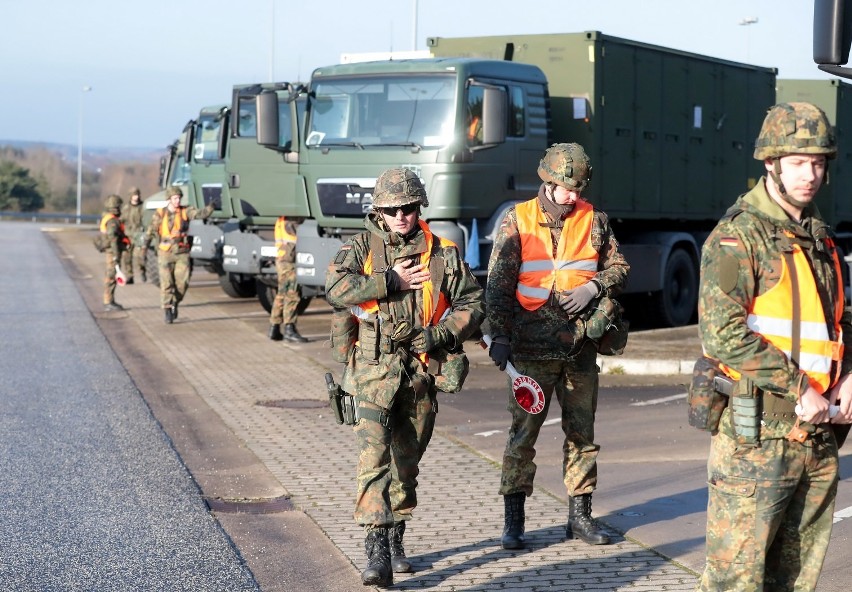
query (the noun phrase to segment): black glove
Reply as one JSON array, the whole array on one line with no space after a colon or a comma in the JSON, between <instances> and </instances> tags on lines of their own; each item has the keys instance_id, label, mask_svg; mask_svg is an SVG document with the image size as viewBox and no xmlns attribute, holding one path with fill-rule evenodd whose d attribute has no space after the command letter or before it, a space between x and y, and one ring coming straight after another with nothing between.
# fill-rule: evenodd
<instances>
[{"instance_id":1,"label":"black glove","mask_svg":"<svg viewBox=\"0 0 852 592\"><path fill-rule=\"evenodd\" d=\"M558 294L558 302L562 309L570 315L576 315L588 306L592 299L598 295L599 291L599 286L595 281L590 281L578 287Z\"/></svg>"},{"instance_id":2,"label":"black glove","mask_svg":"<svg viewBox=\"0 0 852 592\"><path fill-rule=\"evenodd\" d=\"M507 364L510 360L511 356L511 349L510 344L496 341L493 341L489 349L489 355L499 369L501 371L505 371Z\"/></svg>"},{"instance_id":3,"label":"black glove","mask_svg":"<svg viewBox=\"0 0 852 592\"><path fill-rule=\"evenodd\" d=\"M413 339L411 343L411 350L415 353L427 353L442 348L454 342L453 336L447 329L440 325L423 328Z\"/></svg>"}]
</instances>

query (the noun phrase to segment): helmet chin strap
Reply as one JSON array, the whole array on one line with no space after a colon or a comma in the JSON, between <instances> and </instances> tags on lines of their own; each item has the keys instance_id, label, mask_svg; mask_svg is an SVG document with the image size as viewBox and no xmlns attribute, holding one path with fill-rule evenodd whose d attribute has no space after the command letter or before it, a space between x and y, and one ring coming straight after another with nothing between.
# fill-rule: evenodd
<instances>
[{"instance_id":1,"label":"helmet chin strap","mask_svg":"<svg viewBox=\"0 0 852 592\"><path fill-rule=\"evenodd\" d=\"M773 161L773 170L769 173L779 192L782 199L791 205L797 208L802 209L809 205L805 202L802 202L794 198L786 192L786 189L780 177L781 174L780 159L776 157Z\"/></svg>"}]
</instances>

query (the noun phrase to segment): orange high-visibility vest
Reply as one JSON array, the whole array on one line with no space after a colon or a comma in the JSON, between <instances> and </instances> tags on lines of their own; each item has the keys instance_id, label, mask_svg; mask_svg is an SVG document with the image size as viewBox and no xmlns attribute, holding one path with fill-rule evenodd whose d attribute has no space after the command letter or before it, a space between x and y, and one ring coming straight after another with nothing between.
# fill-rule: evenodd
<instances>
[{"instance_id":1,"label":"orange high-visibility vest","mask_svg":"<svg viewBox=\"0 0 852 592\"><path fill-rule=\"evenodd\" d=\"M832 372L833 362L841 361L844 351L840 321L845 304L840 263L836 250L832 252L838 283L834 306L834 333L837 341L831 341L826 319L813 273L807 258L800 246L793 244L793 256L800 301L800 338L799 367L808 377L810 385L822 395L839 379L840 363L835 364ZM765 293L757 296L752 302L747 319L747 326L786 354L788 358L792 356L793 317L792 292L794 288L786 259L781 257L781 275L778 283ZM741 374L735 370L723 365L723 370L737 380ZM834 242L828 238L825 243L834 250ZM784 231L791 238L791 233Z\"/></svg>"},{"instance_id":2,"label":"orange high-visibility vest","mask_svg":"<svg viewBox=\"0 0 852 592\"><path fill-rule=\"evenodd\" d=\"M548 300L553 290L563 291L575 288L591 280L598 270L599 253L591 245L591 231L594 219L594 207L584 200L578 199L572 212L566 220L559 239L555 259L553 254L551 228L539 224L547 221L536 198L515 206L521 246L521 260L515 297L526 310L536 310Z\"/></svg>"},{"instance_id":3,"label":"orange high-visibility vest","mask_svg":"<svg viewBox=\"0 0 852 592\"><path fill-rule=\"evenodd\" d=\"M125 232L125 226L119 217L111 213L107 213L103 215L100 224L100 232L106 234L107 230L107 224L110 220L114 218L118 220L121 233L123 237L121 240L125 245L129 245L130 241Z\"/></svg>"},{"instance_id":4,"label":"orange high-visibility vest","mask_svg":"<svg viewBox=\"0 0 852 592\"><path fill-rule=\"evenodd\" d=\"M175 213L171 229L168 224L168 207L160 208L158 211L162 218L161 224L159 232L161 238L167 238L184 246L186 245L187 232L188 228L188 218L185 207L179 206ZM165 243L160 242L159 249L166 251L170 249L170 243Z\"/></svg>"},{"instance_id":5,"label":"orange high-visibility vest","mask_svg":"<svg viewBox=\"0 0 852 592\"><path fill-rule=\"evenodd\" d=\"M286 217L280 216L276 222L274 229L274 238L277 249L277 256L282 258L285 254L285 248L288 243L295 243L297 238L296 235L287 232L286 225Z\"/></svg>"},{"instance_id":6,"label":"orange high-visibility vest","mask_svg":"<svg viewBox=\"0 0 852 592\"><path fill-rule=\"evenodd\" d=\"M449 303L444 295L440 290L440 286L434 286L431 279L423 283L422 292L423 304L421 322L423 327L433 326L438 323L449 308ZM425 222L417 220L424 233L426 242L426 251L421 253L419 263L429 268L434 237ZM370 315L378 313L379 309L378 301L374 299L351 307L352 314L358 318L363 319ZM372 272L372 250L364 261L363 273L369 276ZM453 247L457 245L452 241L439 237L439 243L441 247ZM425 366L429 363L427 354L422 353L417 356ZM436 300L435 293L437 288L438 294Z\"/></svg>"}]
</instances>

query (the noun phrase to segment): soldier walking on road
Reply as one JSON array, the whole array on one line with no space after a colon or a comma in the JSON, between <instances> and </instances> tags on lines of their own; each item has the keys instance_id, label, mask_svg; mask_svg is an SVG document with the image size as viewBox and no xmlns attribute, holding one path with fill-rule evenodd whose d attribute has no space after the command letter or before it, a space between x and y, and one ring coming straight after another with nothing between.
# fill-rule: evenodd
<instances>
[{"instance_id":1,"label":"soldier walking on road","mask_svg":"<svg viewBox=\"0 0 852 592\"><path fill-rule=\"evenodd\" d=\"M536 197L509 209L499 228L490 260L486 290L487 324L493 341L488 354L501 371L511 359L519 372L536 380L545 392L544 411L531 415L510 399L512 422L503 458L500 494L504 496L505 521L501 543L504 549L519 549L525 546L525 498L533 493L535 444L555 391L560 406L563 434L563 478L569 498L569 512L566 533L569 538L579 538L589 544L609 544L609 538L591 519L591 498L597 484L596 458L600 447L593 440L598 391L597 343L586 335L587 322L601 300L622 290L629 270L605 215L580 197L590 180L593 167L580 144L554 144L541 159L538 173L543 182Z\"/></svg>"},{"instance_id":2,"label":"soldier walking on road","mask_svg":"<svg viewBox=\"0 0 852 592\"><path fill-rule=\"evenodd\" d=\"M190 261L190 240L188 235L189 221L198 218L204 220L212 214L216 205L213 201L200 210L194 207L181 205L182 191L179 187L171 186L167 189L168 205L157 210L145 235L144 245L149 244L157 236L155 243L158 249L158 265L161 295L161 303L164 310L166 323L171 324L178 316L178 306L185 296L189 283L191 270ZM147 247L143 247L142 256L144 260Z\"/></svg>"},{"instance_id":3,"label":"soldier walking on road","mask_svg":"<svg viewBox=\"0 0 852 592\"><path fill-rule=\"evenodd\" d=\"M754 157L764 163L766 175L728 210L703 246L699 303L699 325L705 356L717 361L721 370L734 384L712 440L708 462L707 561L698 590L802 592L815 590L829 541L838 481L838 435L844 435L852 418L852 325L849 311L845 310L840 258L829 227L823 222L813 201L827 174L827 161L834 158L837 150L833 130L824 112L808 102L778 103L768 111L757 139ZM830 404L840 406L837 416L830 420Z\"/></svg>"},{"instance_id":4,"label":"soldier walking on road","mask_svg":"<svg viewBox=\"0 0 852 592\"><path fill-rule=\"evenodd\" d=\"M309 341L299 334L296 328L297 311L301 298L301 289L297 281L295 266L295 255L296 233L299 222L281 216L276 222L274 232L277 254L275 261L278 281L278 286L270 316L270 327L268 335L269 339L276 341L283 340L296 343L303 343ZM283 334L281 330L282 323L284 328Z\"/></svg>"},{"instance_id":5,"label":"soldier walking on road","mask_svg":"<svg viewBox=\"0 0 852 592\"><path fill-rule=\"evenodd\" d=\"M126 285L134 284L135 273L138 269L141 282L146 282L145 262L141 255L143 251L142 244L144 232L143 221L143 207L140 190L135 187L131 189L130 200L121 213L129 243L129 247L123 252L121 267L126 277Z\"/></svg>"},{"instance_id":6,"label":"soldier walking on road","mask_svg":"<svg viewBox=\"0 0 852 592\"><path fill-rule=\"evenodd\" d=\"M117 274L116 270L129 244L129 240L126 234L124 225L120 217L122 201L121 197L113 194L108 196L105 202L105 209L99 227L100 232L108 237L108 245L105 250L106 256L103 302L105 311L109 312L123 310L122 306L115 301L115 292L117 284Z\"/></svg>"},{"instance_id":7,"label":"soldier walking on road","mask_svg":"<svg viewBox=\"0 0 852 592\"><path fill-rule=\"evenodd\" d=\"M344 391L354 394L357 420L354 430L358 440L357 491L354 519L366 529L365 547L369 564L361 575L364 585L390 586L393 582L393 573L412 571L402 543L405 526L417 504L416 491L419 463L430 441L438 408L437 391L442 388L450 392L460 389L467 367L461 345L478 328L484 317L483 291L462 259L455 244L433 234L427 224L419 219L420 205L428 205L426 192L418 176L406 169L391 169L382 173L376 181L372 211L365 220L366 231L346 242L337 255L327 276L327 300L335 309L351 310L357 334L352 336L352 349L343 353L348 361L343 380Z\"/></svg>"}]
</instances>

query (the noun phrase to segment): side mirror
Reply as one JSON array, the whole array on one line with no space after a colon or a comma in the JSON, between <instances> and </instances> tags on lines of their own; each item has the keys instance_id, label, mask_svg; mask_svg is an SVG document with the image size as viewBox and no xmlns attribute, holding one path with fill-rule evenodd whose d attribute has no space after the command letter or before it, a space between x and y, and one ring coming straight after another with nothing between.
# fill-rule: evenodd
<instances>
[{"instance_id":1,"label":"side mirror","mask_svg":"<svg viewBox=\"0 0 852 592\"><path fill-rule=\"evenodd\" d=\"M258 123L257 132L257 143L264 146L275 149L279 148L279 121L278 96L275 91L263 91L255 97Z\"/></svg>"},{"instance_id":2,"label":"side mirror","mask_svg":"<svg viewBox=\"0 0 852 592\"><path fill-rule=\"evenodd\" d=\"M501 88L491 87L484 88L483 105L483 120L482 124L483 140L483 145L489 145L503 143L506 139L508 115L508 103L507 94L505 90Z\"/></svg>"},{"instance_id":3,"label":"side mirror","mask_svg":"<svg viewBox=\"0 0 852 592\"><path fill-rule=\"evenodd\" d=\"M840 67L848 62L852 40L852 5L846 0L814 0L813 41L813 59L820 69L831 74L845 78L852 78L852 68Z\"/></svg>"}]
</instances>

